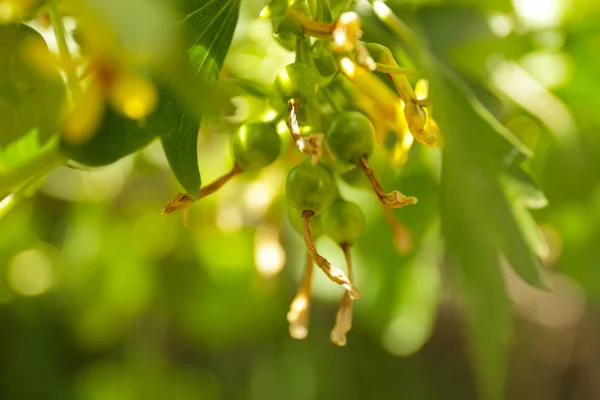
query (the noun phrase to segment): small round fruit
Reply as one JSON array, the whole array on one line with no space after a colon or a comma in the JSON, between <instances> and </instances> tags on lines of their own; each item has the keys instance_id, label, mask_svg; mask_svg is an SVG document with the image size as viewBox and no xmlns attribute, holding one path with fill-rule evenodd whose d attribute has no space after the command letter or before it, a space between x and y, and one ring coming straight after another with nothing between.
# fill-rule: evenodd
<instances>
[{"instance_id":1,"label":"small round fruit","mask_svg":"<svg viewBox=\"0 0 600 400\"><path fill-rule=\"evenodd\" d=\"M286 182L286 194L290 205L298 211L310 210L317 214L319 214L329 207L338 194L334 176L330 169L321 164L313 166L310 161L305 161L293 167L289 173Z\"/></svg>"},{"instance_id":2,"label":"small round fruit","mask_svg":"<svg viewBox=\"0 0 600 400\"><path fill-rule=\"evenodd\" d=\"M274 83L274 89L280 96L285 103L292 99L301 102L306 102L312 99L316 94L318 87L318 78L315 72L308 66L304 64L296 62L286 66L278 73Z\"/></svg>"},{"instance_id":3,"label":"small round fruit","mask_svg":"<svg viewBox=\"0 0 600 400\"><path fill-rule=\"evenodd\" d=\"M340 198L335 201L323 214L321 218L321 223L325 234L329 236L337 243L341 245L346 244L352 245L363 233L365 229L366 219L364 213L360 207L356 204Z\"/></svg>"},{"instance_id":4,"label":"small round fruit","mask_svg":"<svg viewBox=\"0 0 600 400\"><path fill-rule=\"evenodd\" d=\"M360 112L352 111L348 111L340 114L333 120L327 133L326 138L327 144L334 155L343 163L358 164L360 157L367 157L372 153L374 146L374 128L369 118Z\"/></svg>"},{"instance_id":5,"label":"small round fruit","mask_svg":"<svg viewBox=\"0 0 600 400\"><path fill-rule=\"evenodd\" d=\"M270 164L277 159L280 153L281 145L281 139L277 133L274 125L269 123L252 123L241 126L234 134L231 139L231 146L233 155L235 162L242 170L247 171L258 170Z\"/></svg>"},{"instance_id":6,"label":"small round fruit","mask_svg":"<svg viewBox=\"0 0 600 400\"><path fill-rule=\"evenodd\" d=\"M295 231L302 235L304 234L304 222L301 213L291 207L288 207L288 218L291 224ZM321 216L317 215L310 218L311 232L314 238L321 236L323 232L321 221Z\"/></svg>"},{"instance_id":7,"label":"small round fruit","mask_svg":"<svg viewBox=\"0 0 600 400\"><path fill-rule=\"evenodd\" d=\"M361 169L356 166L348 171L343 173L339 175L342 180L352 186L362 188L371 189L371 184L369 180Z\"/></svg>"}]
</instances>

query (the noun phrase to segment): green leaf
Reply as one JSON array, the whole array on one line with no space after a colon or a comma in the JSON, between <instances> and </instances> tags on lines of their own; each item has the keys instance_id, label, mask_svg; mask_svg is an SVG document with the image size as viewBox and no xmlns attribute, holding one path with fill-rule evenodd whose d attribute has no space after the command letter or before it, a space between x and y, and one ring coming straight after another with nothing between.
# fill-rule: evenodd
<instances>
[{"instance_id":1,"label":"green leaf","mask_svg":"<svg viewBox=\"0 0 600 400\"><path fill-rule=\"evenodd\" d=\"M513 10L511 0L446 0L443 4L450 7L455 6L470 6L475 7L482 11L488 12L493 11L509 12ZM408 4L417 7L426 7L440 4L439 0L414 0L409 3L403 0L390 0L389 3L392 8Z\"/></svg>"},{"instance_id":2,"label":"green leaf","mask_svg":"<svg viewBox=\"0 0 600 400\"><path fill-rule=\"evenodd\" d=\"M42 144L38 135L38 131L34 129L16 141L12 143L5 148L0 150L0 196L19 189L43 176L60 165L65 161L64 157L58 148L56 136Z\"/></svg>"},{"instance_id":3,"label":"green leaf","mask_svg":"<svg viewBox=\"0 0 600 400\"><path fill-rule=\"evenodd\" d=\"M75 161L88 166L101 166L110 164L128 155L133 153L147 145L160 133L156 130L155 119L158 114L156 112L150 116L145 124L133 120L115 112L112 108L107 106L105 110L105 115L100 125L92 137L87 142L80 144L73 144L62 139L61 147L67 156Z\"/></svg>"},{"instance_id":4,"label":"green leaf","mask_svg":"<svg viewBox=\"0 0 600 400\"><path fill-rule=\"evenodd\" d=\"M548 201L545 195L539 186L536 178L528 166L523 164L522 165L512 164L505 172L504 179L506 189L516 197L526 208L533 209L538 209L546 207L548 203Z\"/></svg>"},{"instance_id":5,"label":"green leaf","mask_svg":"<svg viewBox=\"0 0 600 400\"><path fill-rule=\"evenodd\" d=\"M341 14L350 10L355 4L357 0L327 0L328 6L333 20L337 20Z\"/></svg>"},{"instance_id":6,"label":"green leaf","mask_svg":"<svg viewBox=\"0 0 600 400\"><path fill-rule=\"evenodd\" d=\"M433 332L440 294L441 281L439 265L440 244L439 231L439 222L436 222L435 227L429 230L419 246L418 254L404 266L393 265L400 270L396 278L392 314L388 325L383 334L383 342L387 350L398 356L409 356L420 350L430 337Z\"/></svg>"},{"instance_id":7,"label":"green leaf","mask_svg":"<svg viewBox=\"0 0 600 400\"><path fill-rule=\"evenodd\" d=\"M80 144L72 144L63 139L60 146L68 157L80 163L91 166L100 166L110 164L145 147L162 133L171 131L179 122L183 111L182 106L174 100L170 93L159 85L159 103L156 110L144 121L136 121L118 113L109 105L105 106L104 116L100 125L92 137L87 142Z\"/></svg>"},{"instance_id":8,"label":"green leaf","mask_svg":"<svg viewBox=\"0 0 600 400\"><path fill-rule=\"evenodd\" d=\"M17 140L32 130L37 130L38 138L42 144L49 139L52 135L57 133L58 119L65 97L65 87L57 70L45 66L37 68L27 56L31 48L39 59L50 58L51 56L41 35L31 28L25 25L10 24L0 26L0 122L0 149Z\"/></svg>"},{"instance_id":9,"label":"green leaf","mask_svg":"<svg viewBox=\"0 0 600 400\"><path fill-rule=\"evenodd\" d=\"M332 18L331 11L329 7L329 6L325 0L317 0L315 20L321 22L330 23L332 22Z\"/></svg>"},{"instance_id":10,"label":"green leaf","mask_svg":"<svg viewBox=\"0 0 600 400\"><path fill-rule=\"evenodd\" d=\"M532 229L538 227L532 226L529 214L516 198L506 195L500 183L494 182L490 189L487 205L492 211L488 215L493 219L492 223L498 239L498 245L517 274L528 283L541 289L548 288L541 275L539 261L536 254L543 249L536 234Z\"/></svg>"},{"instance_id":11,"label":"green leaf","mask_svg":"<svg viewBox=\"0 0 600 400\"><path fill-rule=\"evenodd\" d=\"M503 399L505 368L505 343L509 328L509 310L499 263L499 252L503 252L515 271L527 282L538 287L545 287L540 274L538 262L523 228L516 217L511 202L512 198L505 193L502 183L504 170L518 164L530 153L483 108L454 75L449 74L440 64L436 64L431 86L435 96L438 123L446 139L442 176L443 186L442 216L444 222L444 234L450 251L459 266L472 307L471 327L474 338L474 354L478 364L480 391L486 399Z\"/></svg>"},{"instance_id":12,"label":"green leaf","mask_svg":"<svg viewBox=\"0 0 600 400\"><path fill-rule=\"evenodd\" d=\"M454 262L468 302L468 312L467 319L470 336L471 353L474 360L474 371L481 399L500 400L503 396L506 373L506 343L510 329L510 313L499 262L498 254L491 229L484 218L485 214L496 211L487 208L483 200L486 196L489 175L475 163L473 157L463 158L464 152L454 147L450 139L444 151L442 179L442 227L447 247ZM442 116L440 120L440 127L444 126L444 132L453 135L447 130L452 128Z\"/></svg>"},{"instance_id":13,"label":"green leaf","mask_svg":"<svg viewBox=\"0 0 600 400\"><path fill-rule=\"evenodd\" d=\"M218 77L233 36L237 21L239 10L239 0L216 1L212 0L180 0L181 4L180 10L184 13L181 19L186 31L190 48L189 53L192 65L201 82L209 87L213 86ZM197 197L201 183L197 154L197 139L200 122L197 115L182 111L177 123L172 128L161 135L161 141L167 158L173 172L182 186L191 196Z\"/></svg>"},{"instance_id":14,"label":"green leaf","mask_svg":"<svg viewBox=\"0 0 600 400\"><path fill-rule=\"evenodd\" d=\"M459 135L456 139L460 141L458 145L463 146L466 150L470 148L474 150L479 146L485 147L494 156L487 160L483 157L479 157L481 161L487 164L495 163L497 167L508 167L514 164L520 164L531 157L531 151L524 145L505 127L479 102L462 81L439 63L437 69L443 78L442 85L454 103L453 109L462 110L466 113L453 115L456 125L462 124L463 131L470 134ZM434 103L438 101L434 93L431 98Z\"/></svg>"},{"instance_id":15,"label":"green leaf","mask_svg":"<svg viewBox=\"0 0 600 400\"><path fill-rule=\"evenodd\" d=\"M129 0L125 2L118 0L83 0L72 3L77 14L81 33L91 39L91 43L95 45L101 44L103 51L113 51L113 56L123 57L122 51L126 49L128 56L133 56L143 60L150 66L160 69L168 69L181 61L177 56L181 47L181 36L177 24L177 16L171 5L171 1L161 0Z\"/></svg>"}]
</instances>

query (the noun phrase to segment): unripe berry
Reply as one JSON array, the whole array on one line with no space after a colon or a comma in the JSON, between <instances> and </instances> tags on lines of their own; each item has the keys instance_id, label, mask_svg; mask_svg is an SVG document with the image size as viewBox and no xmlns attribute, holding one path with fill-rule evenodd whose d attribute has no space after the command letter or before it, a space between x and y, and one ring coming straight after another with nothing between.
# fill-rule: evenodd
<instances>
[{"instance_id":1,"label":"unripe berry","mask_svg":"<svg viewBox=\"0 0 600 400\"><path fill-rule=\"evenodd\" d=\"M347 244L352 245L363 233L365 229L366 221L364 213L360 207L355 203L339 198L323 213L321 221L324 233L331 237L335 242L341 245Z\"/></svg>"},{"instance_id":2,"label":"unripe berry","mask_svg":"<svg viewBox=\"0 0 600 400\"><path fill-rule=\"evenodd\" d=\"M342 180L352 186L357 187L368 189L371 189L371 183L360 168L356 167L339 175Z\"/></svg>"},{"instance_id":3,"label":"unripe berry","mask_svg":"<svg viewBox=\"0 0 600 400\"><path fill-rule=\"evenodd\" d=\"M337 195L337 189L334 176L330 169L321 164L312 165L310 161L305 161L293 167L289 173L286 182L286 194L291 206L300 212L307 210L313 211L315 214L319 214L329 207Z\"/></svg>"},{"instance_id":4,"label":"unripe berry","mask_svg":"<svg viewBox=\"0 0 600 400\"><path fill-rule=\"evenodd\" d=\"M340 114L333 120L326 136L327 145L339 162L356 165L361 157L367 157L372 153L374 146L374 128L368 117L361 113L354 111L348 111Z\"/></svg>"},{"instance_id":5,"label":"unripe berry","mask_svg":"<svg viewBox=\"0 0 600 400\"><path fill-rule=\"evenodd\" d=\"M258 170L270 164L277 159L280 153L281 145L281 139L277 133L274 125L269 123L252 123L240 127L231 138L231 147L235 163L244 171Z\"/></svg>"},{"instance_id":6,"label":"unripe berry","mask_svg":"<svg viewBox=\"0 0 600 400\"><path fill-rule=\"evenodd\" d=\"M307 102L315 96L318 89L318 78L315 72L308 66L304 64L296 62L288 65L278 73L274 83L274 89L285 103L292 99L301 103Z\"/></svg>"}]
</instances>

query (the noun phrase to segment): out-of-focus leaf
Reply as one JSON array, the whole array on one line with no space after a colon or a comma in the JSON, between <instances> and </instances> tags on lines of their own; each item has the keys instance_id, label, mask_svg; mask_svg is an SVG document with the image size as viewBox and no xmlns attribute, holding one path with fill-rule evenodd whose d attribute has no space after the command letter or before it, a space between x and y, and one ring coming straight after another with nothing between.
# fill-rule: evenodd
<instances>
[{"instance_id":1,"label":"out-of-focus leaf","mask_svg":"<svg viewBox=\"0 0 600 400\"><path fill-rule=\"evenodd\" d=\"M35 65L33 60L45 60L51 57L43 38L33 29L25 25L11 24L0 26L0 148L5 147L35 129L39 140L42 145L52 135L57 133L58 119L65 96L65 87L57 70L49 65Z\"/></svg>"},{"instance_id":2,"label":"out-of-focus leaf","mask_svg":"<svg viewBox=\"0 0 600 400\"><path fill-rule=\"evenodd\" d=\"M81 29L92 51L107 52L118 57L123 55L122 51L127 50L128 61L141 62L156 69L171 69L173 65L179 63L184 58L177 56L181 47L181 36L178 30L176 14L172 8L170 1L130 0L124 2L120 0L84 0L70 2L77 13Z\"/></svg>"},{"instance_id":3,"label":"out-of-focus leaf","mask_svg":"<svg viewBox=\"0 0 600 400\"><path fill-rule=\"evenodd\" d=\"M456 265L468 301L469 313L467 317L470 330L472 353L475 363L474 371L482 399L503 399L504 385L506 374L506 342L510 327L509 307L500 270L498 255L489 226L483 216L493 210L488 210L483 200L486 196L486 187L489 183L489 175L474 161L474 157L461 150L452 139L448 138L444 153L442 179L442 225L447 247ZM440 116L439 123L449 137L459 133L455 130L452 134L448 130L453 128L444 117Z\"/></svg>"},{"instance_id":4,"label":"out-of-focus leaf","mask_svg":"<svg viewBox=\"0 0 600 400\"><path fill-rule=\"evenodd\" d=\"M502 170L527 155L528 151L473 98L456 78L438 65L435 71L437 79L432 80L432 86L438 106L436 110L439 124L446 137L446 146L444 150L442 215L445 236L449 250L460 267L472 308L471 323L481 391L485 398L494 399L503 398L506 361L505 348L506 336L509 330L509 312L499 262L499 251L503 252L517 273L530 284L543 287L536 259L523 232L514 216L507 197L500 182Z\"/></svg>"},{"instance_id":5,"label":"out-of-focus leaf","mask_svg":"<svg viewBox=\"0 0 600 400\"><path fill-rule=\"evenodd\" d=\"M457 123L463 124L461 129L464 133L456 138L465 151L475 151L480 146L484 147L494 156L490 158L478 157L482 163L488 164L490 168L508 167L512 164L519 164L532 156L531 151L518 140L508 129L498 122L488 110L484 108L463 83L438 63L440 71L443 75L443 86L447 96L451 96L456 110L461 110L466 114L453 116ZM437 101L436 95L432 94L433 102Z\"/></svg>"},{"instance_id":6,"label":"out-of-focus leaf","mask_svg":"<svg viewBox=\"0 0 600 400\"><path fill-rule=\"evenodd\" d=\"M489 215L493 221L492 225L493 229L490 233L497 237L499 248L504 254L517 274L527 282L532 285L542 289L548 289L541 275L539 261L536 255L541 248L537 242L533 240L535 236L530 223L531 219L527 217L527 211L523 208L518 199L511 196L507 196L499 182L495 182L489 188L487 205L490 210ZM522 215L517 219L515 212L519 209L516 207L521 207L520 211Z\"/></svg>"},{"instance_id":7,"label":"out-of-focus leaf","mask_svg":"<svg viewBox=\"0 0 600 400\"><path fill-rule=\"evenodd\" d=\"M444 63L461 72L461 75L471 77L486 82L489 75L489 65L488 60L495 55L502 54L509 59L518 59L532 48L525 37L514 34L504 37L500 37L492 32L487 18L487 14L470 6L451 4L438 7L425 7L417 12L416 16L422 30L431 46L431 51Z\"/></svg>"},{"instance_id":8,"label":"out-of-focus leaf","mask_svg":"<svg viewBox=\"0 0 600 400\"><path fill-rule=\"evenodd\" d=\"M395 293L397 297L390 322L383 334L383 342L387 350L398 356L409 356L419 351L429 338L433 331L440 292L439 247L439 229L431 229L429 233L425 236L414 259L409 262L399 273Z\"/></svg>"},{"instance_id":9,"label":"out-of-focus leaf","mask_svg":"<svg viewBox=\"0 0 600 400\"><path fill-rule=\"evenodd\" d=\"M487 112L455 77L440 68L442 79L436 83L439 85L437 93L444 91L441 98L445 100L439 103L444 110L439 113L447 124L447 134L465 163L462 170L473 169L481 170L482 180L478 187L463 186L455 188L465 193L473 193L485 207L480 214L473 213L482 224L489 224L489 230L487 234L497 240L498 248L504 253L515 270L526 282L539 287L545 287L540 276L538 263L524 236L524 229L518 225L500 181L503 169L512 167L525 157L530 153L514 136ZM452 144L447 147L452 150ZM446 104L451 101L452 105Z\"/></svg>"},{"instance_id":10,"label":"out-of-focus leaf","mask_svg":"<svg viewBox=\"0 0 600 400\"><path fill-rule=\"evenodd\" d=\"M507 190L515 195L518 200L527 208L532 209L539 209L547 206L548 201L545 195L541 189L536 179L527 165L511 165L505 172L504 177L505 185Z\"/></svg>"},{"instance_id":11,"label":"out-of-focus leaf","mask_svg":"<svg viewBox=\"0 0 600 400\"><path fill-rule=\"evenodd\" d=\"M229 47L237 22L239 10L239 0L216 1L208 0L180 0L181 6L179 10L184 13L181 20L189 39L191 64L204 87L212 87L216 81ZM161 136L162 145L172 170L182 186L192 196L197 196L201 185L201 179L198 165L197 144L198 133L200 122L196 115L183 111L175 127L165 132Z\"/></svg>"},{"instance_id":12,"label":"out-of-focus leaf","mask_svg":"<svg viewBox=\"0 0 600 400\"><path fill-rule=\"evenodd\" d=\"M345 12L350 10L352 6L354 6L357 0L327 0L328 6L333 20L337 20L341 14Z\"/></svg>"},{"instance_id":13,"label":"out-of-focus leaf","mask_svg":"<svg viewBox=\"0 0 600 400\"><path fill-rule=\"evenodd\" d=\"M315 20L322 22L328 23L332 22L332 17L330 8L326 1L317 1L317 6L316 11Z\"/></svg>"},{"instance_id":14,"label":"out-of-focus leaf","mask_svg":"<svg viewBox=\"0 0 600 400\"><path fill-rule=\"evenodd\" d=\"M445 4L459 6L471 6L487 12L494 11L500 11L507 12L512 11L512 4L510 0L450 0L445 2ZM438 0L412 0L409 4L413 6L421 7L440 4ZM402 0L390 0L389 3L391 7L405 5L409 2Z\"/></svg>"},{"instance_id":15,"label":"out-of-focus leaf","mask_svg":"<svg viewBox=\"0 0 600 400\"><path fill-rule=\"evenodd\" d=\"M34 129L18 140L12 143L5 148L0 150L0 196L12 191L31 184L37 179L58 166L63 163L64 157L58 149L57 140L52 139L42 144L38 136L38 131Z\"/></svg>"},{"instance_id":16,"label":"out-of-focus leaf","mask_svg":"<svg viewBox=\"0 0 600 400\"><path fill-rule=\"evenodd\" d=\"M542 286L536 261L520 226L515 219L500 181L503 170L513 165L519 165L531 155L530 151L521 143L485 109L463 83L432 55L418 37L392 18L380 13L388 26L383 26L382 21L373 21L368 9L363 13L371 25L364 30L377 37L379 42L393 49L401 47L403 43L392 33L394 29L410 37L409 51L418 63L418 68L427 71L430 79L431 99L436 108L435 117L445 139L442 170L442 227L448 250L458 267L471 308L469 314L476 374L481 397L487 399L503 399L506 372L506 341L510 326L510 313L500 268L500 251L504 252L518 274L530 283Z\"/></svg>"},{"instance_id":17,"label":"out-of-focus leaf","mask_svg":"<svg viewBox=\"0 0 600 400\"><path fill-rule=\"evenodd\" d=\"M159 135L172 130L179 124L184 110L180 103L174 100L170 93L163 88L159 93L159 103L157 109L144 121L136 121L119 114L109 106L105 106L105 115L98 129L88 142L80 144L74 144L64 140L60 143L67 156L80 163L91 166L99 166L111 164L119 159L142 149Z\"/></svg>"},{"instance_id":18,"label":"out-of-focus leaf","mask_svg":"<svg viewBox=\"0 0 600 400\"><path fill-rule=\"evenodd\" d=\"M0 150L0 176L8 174L9 171L20 165L42 150L43 147L40 142L37 129L36 131L35 129L30 131L18 140L12 143L5 148Z\"/></svg>"},{"instance_id":19,"label":"out-of-focus leaf","mask_svg":"<svg viewBox=\"0 0 600 400\"><path fill-rule=\"evenodd\" d=\"M543 258L548 256L549 252L548 244L541 230L528 209L517 201L515 201L511 204L514 217L518 225L522 231L524 237L533 253L539 257Z\"/></svg>"}]
</instances>

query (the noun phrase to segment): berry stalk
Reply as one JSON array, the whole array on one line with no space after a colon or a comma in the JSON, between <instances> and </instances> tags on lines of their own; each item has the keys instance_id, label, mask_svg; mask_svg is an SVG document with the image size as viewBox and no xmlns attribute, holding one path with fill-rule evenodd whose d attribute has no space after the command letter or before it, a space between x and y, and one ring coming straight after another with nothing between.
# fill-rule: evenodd
<instances>
[{"instance_id":1,"label":"berry stalk","mask_svg":"<svg viewBox=\"0 0 600 400\"><path fill-rule=\"evenodd\" d=\"M304 222L304 239L306 246L308 252L318 267L322 269L329 279L345 288L347 292L352 299L356 299L360 298L360 292L339 268L334 267L323 257L319 254L315 246L310 225L310 219L314 214L314 212L309 210L303 210L302 215Z\"/></svg>"},{"instance_id":2,"label":"berry stalk","mask_svg":"<svg viewBox=\"0 0 600 400\"><path fill-rule=\"evenodd\" d=\"M236 164L234 164L233 168L226 174L222 176L208 185L201 188L198 199L205 197L213 193L219 189L223 186L233 177L238 174L242 172L242 169Z\"/></svg>"},{"instance_id":3,"label":"berry stalk","mask_svg":"<svg viewBox=\"0 0 600 400\"><path fill-rule=\"evenodd\" d=\"M339 346L344 346L347 342L346 336L352 326L352 314L353 306L352 299L347 291L345 292L338 311L336 315L336 323L330 334L330 338L333 343ZM353 280L353 275L351 258L350 253L351 246L348 242L340 245L344 253L347 266L348 276L351 281Z\"/></svg>"},{"instance_id":4,"label":"berry stalk","mask_svg":"<svg viewBox=\"0 0 600 400\"><path fill-rule=\"evenodd\" d=\"M308 329L311 291L313 267L313 260L307 250L306 258L306 262L303 280L297 294L294 298L290 306L290 309L287 315L287 319L289 324L289 328L290 336L295 339L304 339L308 333Z\"/></svg>"},{"instance_id":5,"label":"berry stalk","mask_svg":"<svg viewBox=\"0 0 600 400\"><path fill-rule=\"evenodd\" d=\"M237 164L234 164L233 168L226 174L206 186L202 187L197 200L192 199L191 197L184 193L177 193L162 210L163 215L172 213L180 209L186 209L194 202L215 192L223 186L233 177L243 171Z\"/></svg>"},{"instance_id":6,"label":"berry stalk","mask_svg":"<svg viewBox=\"0 0 600 400\"><path fill-rule=\"evenodd\" d=\"M373 189L381 203L392 208L398 208L417 203L417 199L414 197L408 197L395 190L387 194L375 176L373 171L365 158L361 156L358 166L365 174L369 180Z\"/></svg>"}]
</instances>

